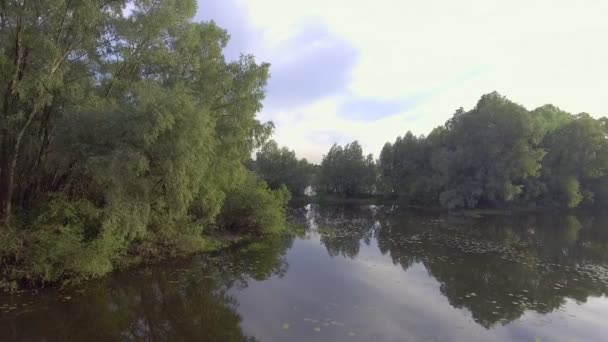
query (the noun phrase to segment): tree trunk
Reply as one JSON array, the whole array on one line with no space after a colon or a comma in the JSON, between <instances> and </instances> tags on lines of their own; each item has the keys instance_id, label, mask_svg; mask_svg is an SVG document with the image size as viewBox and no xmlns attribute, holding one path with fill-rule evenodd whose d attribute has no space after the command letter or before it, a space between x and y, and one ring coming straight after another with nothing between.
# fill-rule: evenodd
<instances>
[{"instance_id":1,"label":"tree trunk","mask_svg":"<svg viewBox=\"0 0 608 342\"><path fill-rule=\"evenodd\" d=\"M10 225L10 220L12 208L12 204L15 180L15 173L19 156L20 148L23 137L31 124L37 111L35 107L31 112L23 126L16 137L13 149L13 153L10 157L10 161L5 172L8 172L5 187L7 188L3 191L2 202L2 206L0 216L0 222L6 225Z\"/></svg>"}]
</instances>

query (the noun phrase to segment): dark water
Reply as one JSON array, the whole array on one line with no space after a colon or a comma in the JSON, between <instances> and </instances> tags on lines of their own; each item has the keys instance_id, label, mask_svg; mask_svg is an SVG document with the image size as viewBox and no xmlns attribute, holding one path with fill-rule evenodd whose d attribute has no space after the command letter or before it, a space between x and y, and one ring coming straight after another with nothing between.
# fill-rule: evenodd
<instances>
[{"instance_id":1,"label":"dark water","mask_svg":"<svg viewBox=\"0 0 608 342\"><path fill-rule=\"evenodd\" d=\"M293 217L300 236L269 239L238 250L119 273L84 285L78 290L51 291L37 294L0 295L0 341L105 341L128 340L161 341L559 341L608 341L608 220L589 216L530 215L471 218L400 211L385 207L310 206L294 210Z\"/></svg>"}]
</instances>

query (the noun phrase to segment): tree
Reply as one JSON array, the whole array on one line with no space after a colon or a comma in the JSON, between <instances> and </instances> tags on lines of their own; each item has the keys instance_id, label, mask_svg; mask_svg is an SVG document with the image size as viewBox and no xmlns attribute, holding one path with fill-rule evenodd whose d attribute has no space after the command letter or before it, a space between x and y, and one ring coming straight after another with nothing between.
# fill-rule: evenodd
<instances>
[{"instance_id":1,"label":"tree","mask_svg":"<svg viewBox=\"0 0 608 342\"><path fill-rule=\"evenodd\" d=\"M440 192L444 190L446 174L446 152L443 146L444 135L442 129L434 129L428 137L415 137L411 132L407 132L403 137L397 137L393 145L387 143L381 154L380 163L382 184L388 184L394 194L404 201L424 205L436 205L438 201Z\"/></svg>"},{"instance_id":2,"label":"tree","mask_svg":"<svg viewBox=\"0 0 608 342\"><path fill-rule=\"evenodd\" d=\"M391 196L395 193L396 189L394 182L395 177L394 162L393 160L394 156L393 149L394 151L393 145L388 141L383 147L380 153L378 161L379 179L380 177L379 187L379 191L384 194Z\"/></svg>"},{"instance_id":3,"label":"tree","mask_svg":"<svg viewBox=\"0 0 608 342\"><path fill-rule=\"evenodd\" d=\"M239 199L260 200L249 213L248 219L274 223L271 227L259 226L239 233L262 234L271 230L285 213L285 192L269 190L262 182L254 181L244 165L254 149L260 147L270 136L274 126L257 120L269 74L269 64L256 62L253 56L244 55L237 61L227 62L222 54L230 35L213 23L196 23L191 20L197 9L195 0L61 1L0 1L0 33L3 38L0 42L0 142L2 146L0 159L0 260L4 266L2 275L12 280L49 281L95 277L108 272L126 256L143 259L202 250L209 247L213 230L221 229L219 215L230 216L230 209L248 208L249 203L241 203Z\"/></svg>"},{"instance_id":4,"label":"tree","mask_svg":"<svg viewBox=\"0 0 608 342\"><path fill-rule=\"evenodd\" d=\"M280 148L274 140L271 140L262 147L256 154L256 159L253 163L252 169L264 180L265 180L272 189L278 189L282 185L286 185L290 192L295 195L304 195L306 188L312 184L313 171L312 166L306 159L297 159L294 151L290 150L286 147Z\"/></svg>"},{"instance_id":5,"label":"tree","mask_svg":"<svg viewBox=\"0 0 608 342\"><path fill-rule=\"evenodd\" d=\"M54 123L59 115L67 110L70 104L82 100L90 88L95 73L100 76L99 65L115 43L107 29L117 23L124 1L118 1L103 3L95 0L81 1L1 1L0 6L0 68L1 113L0 118L0 222L9 223L14 197L21 190L16 188L23 178L30 179L48 148ZM175 8L188 12L182 5ZM33 155L24 155L27 151Z\"/></svg>"},{"instance_id":6,"label":"tree","mask_svg":"<svg viewBox=\"0 0 608 342\"><path fill-rule=\"evenodd\" d=\"M449 207L458 206L474 207L480 204L495 206L503 206L523 193L523 181L528 178L538 176L544 151L537 146L540 138L535 130L531 117L525 108L510 101L496 93L482 96L474 110L467 112L457 112L447 124L449 135L450 162L449 167L450 173L446 191L442 194L444 204Z\"/></svg>"},{"instance_id":7,"label":"tree","mask_svg":"<svg viewBox=\"0 0 608 342\"><path fill-rule=\"evenodd\" d=\"M446 124L433 130L428 137L416 137L409 132L402 137L398 137L393 144L387 143L382 150L379 161L382 189L387 194L393 194L408 202L429 205L440 204L446 208L503 207L509 205L575 207L595 204L608 203L608 176L607 172L608 148L607 118L595 119L586 114L572 115L552 105L546 105L529 111L495 92L481 97L475 108L469 111L460 108Z\"/></svg>"},{"instance_id":8,"label":"tree","mask_svg":"<svg viewBox=\"0 0 608 342\"><path fill-rule=\"evenodd\" d=\"M358 142L356 141L348 144L344 147L334 144L323 158L320 168L319 182L321 191L330 194L336 194L348 197L373 194L376 188L376 165L371 154L365 157L363 155L362 149Z\"/></svg>"},{"instance_id":9,"label":"tree","mask_svg":"<svg viewBox=\"0 0 608 342\"><path fill-rule=\"evenodd\" d=\"M547 200L559 206L573 208L582 203L593 204L598 191L600 198L604 198L605 180L608 175L608 138L601 120L594 119L587 114L583 113L576 116L568 123L548 134L543 141L543 146L549 151L543 162L543 169L542 178L548 189Z\"/></svg>"}]
</instances>

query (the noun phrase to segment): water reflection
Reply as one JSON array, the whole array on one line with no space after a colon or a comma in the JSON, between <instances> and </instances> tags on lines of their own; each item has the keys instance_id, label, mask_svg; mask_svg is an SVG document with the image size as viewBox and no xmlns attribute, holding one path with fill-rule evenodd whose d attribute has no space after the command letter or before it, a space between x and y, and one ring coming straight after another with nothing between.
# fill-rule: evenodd
<instances>
[{"instance_id":1,"label":"water reflection","mask_svg":"<svg viewBox=\"0 0 608 342\"><path fill-rule=\"evenodd\" d=\"M80 291L57 291L36 295L0 296L0 340L39 341L87 340L306 341L421 341L508 341L513 340L536 341L602 341L608 334L604 319L608 313L608 227L606 218L587 216L531 215L495 216L477 218L399 210L393 207L310 205L292 210L292 224L300 234L296 237L275 237L220 253L123 273L88 284Z\"/></svg>"},{"instance_id":2,"label":"water reflection","mask_svg":"<svg viewBox=\"0 0 608 342\"><path fill-rule=\"evenodd\" d=\"M275 237L232 252L196 258L188 261L174 262L130 272L123 272L106 279L89 283L79 291L51 291L36 295L24 293L18 295L0 297L6 308L0 316L0 341L116 341L125 340L148 341L258 341L255 337L247 335L240 326L242 318L237 311L238 303L228 290L232 288L246 289L249 282L263 280L271 276L280 276L287 271L285 253L294 241L291 237Z\"/></svg>"},{"instance_id":3,"label":"water reflection","mask_svg":"<svg viewBox=\"0 0 608 342\"><path fill-rule=\"evenodd\" d=\"M608 290L608 228L603 219L535 215L517 216L496 216L477 219L445 216L434 217L414 212L395 212L362 207L311 207L321 224L319 229L320 239L330 256L339 255L356 258L362 243L368 245L375 240L381 253L390 256L392 262L406 270L416 263L422 264L431 276L440 283L440 290L453 307L468 309L476 322L488 329L498 322L505 324L520 317L529 309L543 314L559 309L565 302L565 298L571 298L578 302L585 302L589 296L604 296Z\"/></svg>"}]
</instances>

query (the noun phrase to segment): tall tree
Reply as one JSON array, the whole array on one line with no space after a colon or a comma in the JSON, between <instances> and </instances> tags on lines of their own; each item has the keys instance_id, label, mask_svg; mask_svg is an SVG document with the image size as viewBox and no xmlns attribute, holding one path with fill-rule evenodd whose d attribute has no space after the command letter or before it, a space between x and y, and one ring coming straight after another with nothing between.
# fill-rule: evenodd
<instances>
[{"instance_id":1,"label":"tall tree","mask_svg":"<svg viewBox=\"0 0 608 342\"><path fill-rule=\"evenodd\" d=\"M342 147L336 144L331 147L329 151L323 158L320 168L319 182L321 191L330 194L336 194L349 197L361 195L368 195L374 193L376 188L376 176L377 174L376 165L371 154L365 157L364 156L360 145L357 140Z\"/></svg>"},{"instance_id":2,"label":"tall tree","mask_svg":"<svg viewBox=\"0 0 608 342\"><path fill-rule=\"evenodd\" d=\"M278 189L282 185L286 185L292 194L297 195L304 195L306 188L312 184L313 174L313 166L305 159L297 159L294 151L290 150L286 147L279 148L277 143L272 139L262 147L256 154L256 158L253 164L253 169L261 178L265 180L272 189Z\"/></svg>"},{"instance_id":3,"label":"tall tree","mask_svg":"<svg viewBox=\"0 0 608 342\"><path fill-rule=\"evenodd\" d=\"M495 92L482 96L474 109L467 111L460 108L444 126L436 128L428 137L416 137L410 133L396 139L393 144L386 144L381 153L379 162L382 190L410 202L428 205L440 204L449 208L486 206L501 207L509 205L574 207L593 204L608 203L608 176L606 172L608 155L607 118L595 119L586 114L572 115L550 104L529 111Z\"/></svg>"},{"instance_id":4,"label":"tall tree","mask_svg":"<svg viewBox=\"0 0 608 342\"><path fill-rule=\"evenodd\" d=\"M543 174L542 180L547 184L549 200L560 206L571 207L576 207L583 202L590 204L594 202L596 192L602 190L603 186L596 187L603 183L605 178L608 174L608 137L601 121L595 119L584 113L578 115L568 123L548 134L545 138L543 144L549 152L543 161Z\"/></svg>"},{"instance_id":5,"label":"tall tree","mask_svg":"<svg viewBox=\"0 0 608 342\"><path fill-rule=\"evenodd\" d=\"M97 76L101 76L100 64L111 55L110 51L117 42L109 29L119 21L125 1L102 1L94 0L72 1L68 0L48 1L12 1L2 0L0 4L0 90L1 101L0 130L0 221L5 223L9 221L19 176L29 178L36 170L50 143L54 123L59 115L72 103L82 100ZM34 155L24 155L25 148Z\"/></svg>"},{"instance_id":6,"label":"tall tree","mask_svg":"<svg viewBox=\"0 0 608 342\"><path fill-rule=\"evenodd\" d=\"M284 190L272 191L249 172L244 164L254 150L268 139L274 126L257 120L269 74L269 64L255 62L254 56L244 55L237 61L227 62L222 54L230 36L215 24L191 22L196 10L195 0L133 0L129 1L61 0L57 1L0 1L0 93L1 99L0 154L0 260L2 264L15 266L1 271L13 279L55 280L98 276L109 271L126 255L147 257L201 250L209 246L210 233L224 223L240 233L260 233L281 226L288 197ZM230 219L232 210L244 213L241 221L248 224L238 227Z\"/></svg>"},{"instance_id":7,"label":"tall tree","mask_svg":"<svg viewBox=\"0 0 608 342\"><path fill-rule=\"evenodd\" d=\"M442 194L441 202L448 207L461 206L472 207L479 205L502 206L513 200L523 192L523 183L526 178L538 176L541 166L540 162L545 153L538 145L541 138L534 126L529 113L525 108L508 100L496 92L482 96L474 109L468 112L458 111L446 125L449 131L448 146L450 150L449 177L446 191Z\"/></svg>"}]
</instances>

